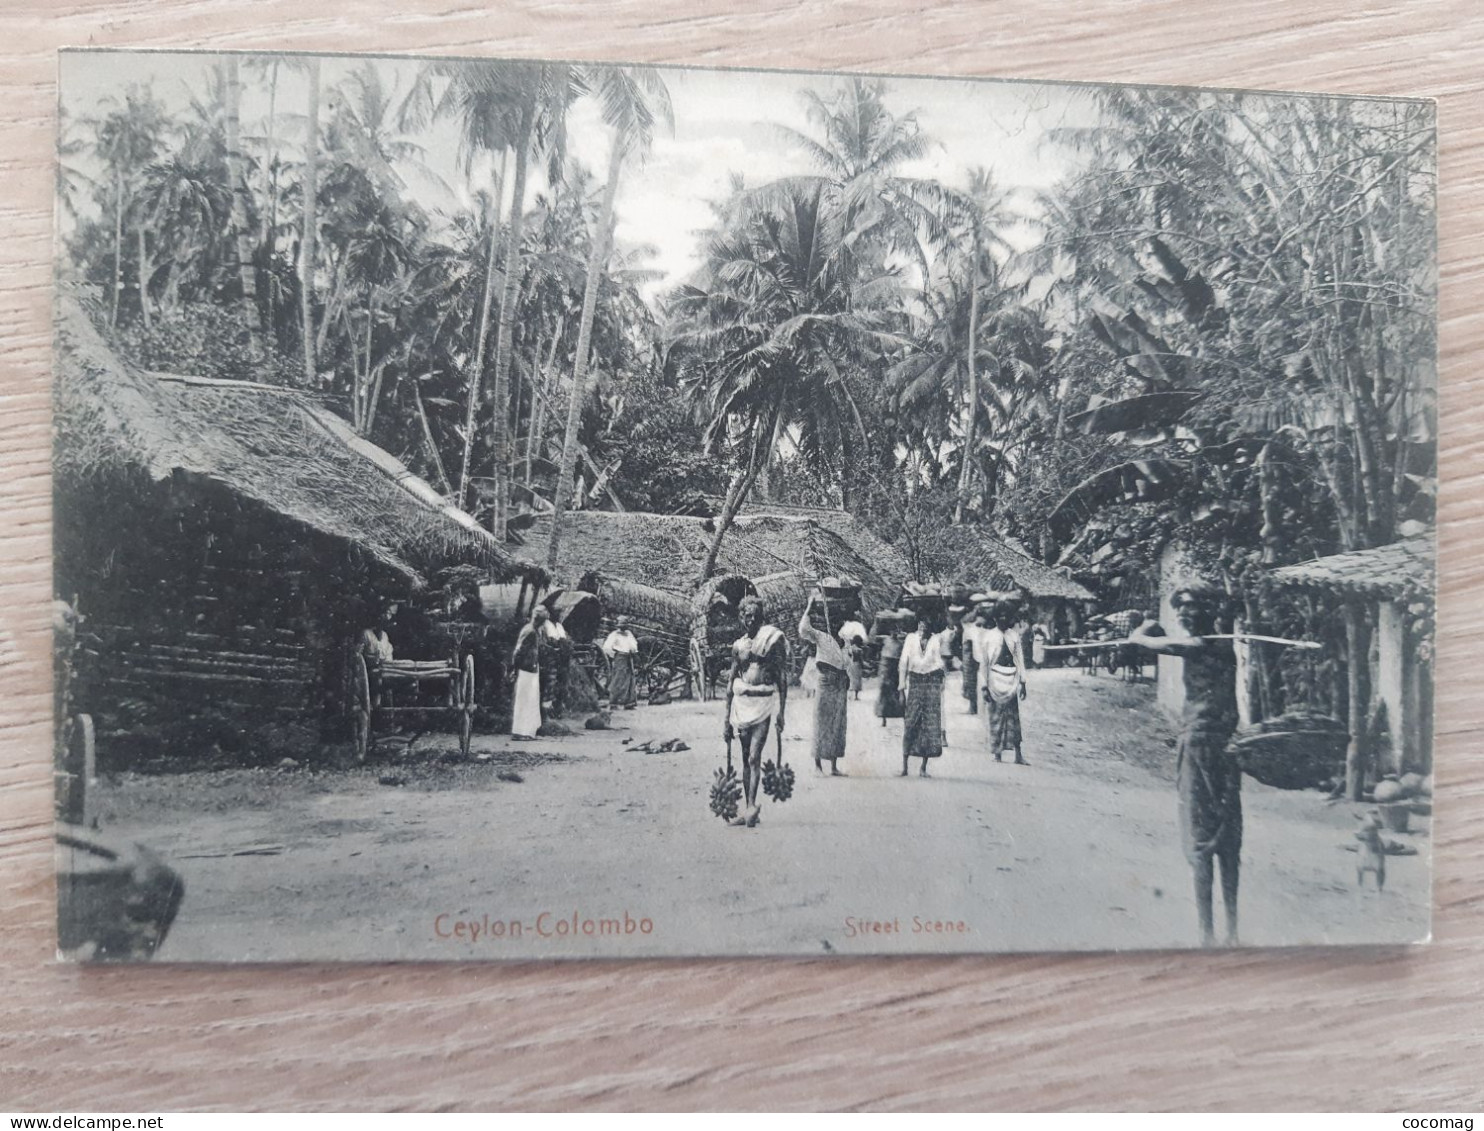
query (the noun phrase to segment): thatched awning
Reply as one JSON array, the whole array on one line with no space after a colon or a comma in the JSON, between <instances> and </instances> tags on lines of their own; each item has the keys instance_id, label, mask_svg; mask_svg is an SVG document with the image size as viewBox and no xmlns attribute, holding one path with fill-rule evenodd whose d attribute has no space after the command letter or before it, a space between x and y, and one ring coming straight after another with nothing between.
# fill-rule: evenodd
<instances>
[{"instance_id":1,"label":"thatched awning","mask_svg":"<svg viewBox=\"0 0 1484 1131\"><path fill-rule=\"evenodd\" d=\"M629 580L610 576L599 571L590 571L579 580L576 587L599 596L605 621L615 621L619 615L628 617L636 634L656 633L673 637L684 637L689 633L693 614L691 601L683 595Z\"/></svg>"},{"instance_id":2,"label":"thatched awning","mask_svg":"<svg viewBox=\"0 0 1484 1131\"><path fill-rule=\"evenodd\" d=\"M1279 587L1385 600L1401 599L1415 592L1430 590L1434 584L1435 540L1431 532L1378 547L1333 555L1272 570L1268 577Z\"/></svg>"},{"instance_id":3,"label":"thatched awning","mask_svg":"<svg viewBox=\"0 0 1484 1131\"><path fill-rule=\"evenodd\" d=\"M545 578L540 568L514 558L501 543L392 456L355 433L345 421L293 390L253 383L141 372L124 363L108 348L79 304L64 298L58 310L54 470L59 490L83 487L97 477L138 471L154 482L198 480L215 484L303 527L354 546L418 586L440 567L472 564L501 582L522 577Z\"/></svg>"}]
</instances>

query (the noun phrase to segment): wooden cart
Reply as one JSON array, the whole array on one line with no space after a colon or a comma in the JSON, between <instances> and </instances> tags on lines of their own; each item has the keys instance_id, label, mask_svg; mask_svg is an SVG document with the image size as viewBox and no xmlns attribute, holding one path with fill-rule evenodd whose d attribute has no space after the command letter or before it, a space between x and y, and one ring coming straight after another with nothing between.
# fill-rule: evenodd
<instances>
[{"instance_id":1,"label":"wooden cart","mask_svg":"<svg viewBox=\"0 0 1484 1131\"><path fill-rule=\"evenodd\" d=\"M459 657L456 649L447 660L422 661L395 659L381 660L357 650L350 663L351 689L349 705L358 762L365 762L376 722L398 715L447 711L457 729L461 754L467 757L472 739L473 719L477 706L474 657L469 653Z\"/></svg>"},{"instance_id":2,"label":"wooden cart","mask_svg":"<svg viewBox=\"0 0 1484 1131\"><path fill-rule=\"evenodd\" d=\"M602 620L594 639L601 642L616 626L618 615L626 616L639 647L634 661L637 694L651 700L695 688L694 671L695 655L688 629L692 614L691 602L685 596L591 570L578 581L578 589L597 595L602 604ZM577 649L575 656L606 696L608 683L608 664L596 645L589 649Z\"/></svg>"},{"instance_id":3,"label":"wooden cart","mask_svg":"<svg viewBox=\"0 0 1484 1131\"><path fill-rule=\"evenodd\" d=\"M692 598L692 615L689 648L689 667L692 691L698 700L708 700L718 697L717 685L730 671L733 645L744 632L738 611L744 598L758 596L758 589L751 579L735 574L725 574L713 577L701 585Z\"/></svg>"}]
</instances>

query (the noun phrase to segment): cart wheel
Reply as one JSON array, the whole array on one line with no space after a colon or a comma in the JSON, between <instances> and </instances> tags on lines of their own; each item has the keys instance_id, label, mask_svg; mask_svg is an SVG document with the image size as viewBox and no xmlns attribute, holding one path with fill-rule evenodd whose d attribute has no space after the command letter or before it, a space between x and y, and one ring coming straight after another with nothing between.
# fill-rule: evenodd
<instances>
[{"instance_id":1,"label":"cart wheel","mask_svg":"<svg viewBox=\"0 0 1484 1131\"><path fill-rule=\"evenodd\" d=\"M699 640L693 637L690 642L689 656L694 693L697 700L704 701L711 699L711 682L707 672L705 655Z\"/></svg>"},{"instance_id":2,"label":"cart wheel","mask_svg":"<svg viewBox=\"0 0 1484 1131\"><path fill-rule=\"evenodd\" d=\"M352 687L351 704L353 732L358 763L364 763L367 757L371 733L372 707L369 674L365 657L357 653L352 664Z\"/></svg>"},{"instance_id":3,"label":"cart wheel","mask_svg":"<svg viewBox=\"0 0 1484 1131\"><path fill-rule=\"evenodd\" d=\"M458 680L457 705L459 710L459 730L461 755L467 758L470 751L474 714L476 707L475 682L475 663L473 655L469 654L464 657L461 674Z\"/></svg>"}]
</instances>

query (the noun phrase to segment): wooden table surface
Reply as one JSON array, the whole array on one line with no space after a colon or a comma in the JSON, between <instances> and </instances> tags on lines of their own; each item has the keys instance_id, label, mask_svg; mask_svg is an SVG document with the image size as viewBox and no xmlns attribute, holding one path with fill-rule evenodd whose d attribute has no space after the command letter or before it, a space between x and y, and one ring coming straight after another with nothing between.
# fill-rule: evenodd
<instances>
[{"instance_id":1,"label":"wooden table surface","mask_svg":"<svg viewBox=\"0 0 1484 1131\"><path fill-rule=\"evenodd\" d=\"M7 0L0 7L0 328L0 623L20 652L0 677L0 1108L40 1111L305 1108L820 1108L1481 1110L1484 1106L1484 712L1475 677L1484 589L1484 6L1472 0L1112 0L997 2L762 0L518 0L452 7L433 0L362 0L355 4L293 0L138 0L129 4ZM56 47L86 45L457 53L1167 83L1427 96L1439 99L1441 160L1442 566L1434 943L1403 952L1354 950L1009 958L405 966L84 969L55 965L50 833L48 384Z\"/></svg>"}]
</instances>

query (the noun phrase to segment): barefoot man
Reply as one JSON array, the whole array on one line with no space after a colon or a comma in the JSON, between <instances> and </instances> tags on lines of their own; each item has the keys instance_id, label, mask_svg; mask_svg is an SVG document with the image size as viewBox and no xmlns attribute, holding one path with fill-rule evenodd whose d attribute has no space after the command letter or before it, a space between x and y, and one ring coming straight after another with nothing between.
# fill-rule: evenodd
<instances>
[{"instance_id":1,"label":"barefoot man","mask_svg":"<svg viewBox=\"0 0 1484 1131\"><path fill-rule=\"evenodd\" d=\"M1182 657L1185 704L1177 774L1184 848L1193 867L1202 945L1214 946L1213 895L1214 862L1219 860L1229 946L1237 943L1237 904L1240 850L1242 841L1241 770L1226 748L1238 722L1236 694L1236 663L1232 640L1206 639L1215 629L1222 596L1213 587L1200 582L1179 590L1172 598L1181 632L1165 636L1160 626L1146 620L1128 638L1152 652Z\"/></svg>"},{"instance_id":2,"label":"barefoot man","mask_svg":"<svg viewBox=\"0 0 1484 1131\"><path fill-rule=\"evenodd\" d=\"M763 603L756 597L745 597L739 605L739 614L745 633L733 646L731 667L727 683L727 703L724 738L729 744L734 737L739 741L743 765L742 774L745 808L731 823L755 828L761 815L758 797L762 766L772 726L777 725L780 735L784 724L789 668L789 653L786 639L777 627L764 623Z\"/></svg>"}]
</instances>

